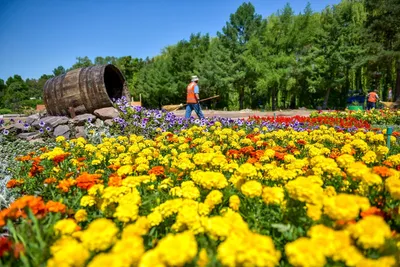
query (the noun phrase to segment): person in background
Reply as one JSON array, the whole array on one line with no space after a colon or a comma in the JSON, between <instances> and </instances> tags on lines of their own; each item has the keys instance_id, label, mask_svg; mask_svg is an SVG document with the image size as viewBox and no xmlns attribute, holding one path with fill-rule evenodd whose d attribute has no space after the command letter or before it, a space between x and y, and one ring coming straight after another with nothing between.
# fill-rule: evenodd
<instances>
[{"instance_id":1,"label":"person in background","mask_svg":"<svg viewBox=\"0 0 400 267\"><path fill-rule=\"evenodd\" d=\"M376 102L379 101L379 97L377 93L377 90L374 90L370 92L367 95L367 110L371 110L373 107L375 110L376 106Z\"/></svg>"},{"instance_id":2,"label":"person in background","mask_svg":"<svg viewBox=\"0 0 400 267\"><path fill-rule=\"evenodd\" d=\"M392 102L393 98L392 92L392 88L390 86L388 90L387 100L388 102Z\"/></svg>"},{"instance_id":3,"label":"person in background","mask_svg":"<svg viewBox=\"0 0 400 267\"><path fill-rule=\"evenodd\" d=\"M199 88L198 84L199 78L196 76L192 76L191 82L187 87L187 103L185 117L187 119L189 119L193 110L195 111L197 115L200 119L204 118L204 116L202 112L201 107L199 103L200 98L199 95Z\"/></svg>"}]
</instances>

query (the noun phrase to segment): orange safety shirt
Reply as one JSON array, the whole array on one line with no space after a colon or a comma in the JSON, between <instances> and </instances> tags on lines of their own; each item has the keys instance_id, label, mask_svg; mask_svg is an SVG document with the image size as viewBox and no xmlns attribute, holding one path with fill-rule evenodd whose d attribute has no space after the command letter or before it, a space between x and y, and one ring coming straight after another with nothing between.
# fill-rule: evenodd
<instances>
[{"instance_id":1,"label":"orange safety shirt","mask_svg":"<svg viewBox=\"0 0 400 267\"><path fill-rule=\"evenodd\" d=\"M376 102L378 98L378 96L375 92L371 92L370 94L369 92L368 102Z\"/></svg>"},{"instance_id":2,"label":"orange safety shirt","mask_svg":"<svg viewBox=\"0 0 400 267\"><path fill-rule=\"evenodd\" d=\"M194 92L195 90L196 83L195 82L191 82L187 87L187 103L190 104L196 103L198 102Z\"/></svg>"}]
</instances>

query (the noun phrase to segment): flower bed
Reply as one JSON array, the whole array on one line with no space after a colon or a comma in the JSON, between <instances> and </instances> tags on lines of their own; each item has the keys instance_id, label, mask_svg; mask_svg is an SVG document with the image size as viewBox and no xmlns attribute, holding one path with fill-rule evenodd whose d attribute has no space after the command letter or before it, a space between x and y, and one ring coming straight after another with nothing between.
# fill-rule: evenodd
<instances>
[{"instance_id":1,"label":"flower bed","mask_svg":"<svg viewBox=\"0 0 400 267\"><path fill-rule=\"evenodd\" d=\"M371 124L386 125L400 125L400 110L395 110L385 108L387 109L376 109L364 111L352 111L348 110L344 111L319 112L314 112L310 114L310 118L318 118L322 117L333 118L344 118L342 119L352 118L356 119L363 120Z\"/></svg>"},{"instance_id":2,"label":"flower bed","mask_svg":"<svg viewBox=\"0 0 400 267\"><path fill-rule=\"evenodd\" d=\"M400 155L387 150L384 134L363 130L347 132L324 126L307 130L305 126L297 131L292 128L273 129L267 121L250 120L240 125L229 120L215 119L208 121L182 121L165 112L149 111L145 114L127 109L113 132L124 131L127 136L103 137L99 144L91 143L82 138L67 140L61 137L57 138L58 146L52 150L45 149L17 158L19 165L7 186L22 197L0 212L0 224L9 236L0 238L0 259L2 264L38 266L44 262L49 266L180 266L186 265L211 266L374 266L394 266L399 254ZM399 147L396 137L392 137L392 146ZM135 128L128 118L135 116Z\"/></svg>"}]
</instances>

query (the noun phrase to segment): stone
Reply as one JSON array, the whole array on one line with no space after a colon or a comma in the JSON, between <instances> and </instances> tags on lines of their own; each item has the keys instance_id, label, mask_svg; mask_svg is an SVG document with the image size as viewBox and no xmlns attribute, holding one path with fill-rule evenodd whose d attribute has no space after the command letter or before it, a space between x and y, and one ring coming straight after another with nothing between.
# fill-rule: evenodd
<instances>
[{"instance_id":1,"label":"stone","mask_svg":"<svg viewBox=\"0 0 400 267\"><path fill-rule=\"evenodd\" d=\"M39 114L34 114L29 116L28 116L25 121L26 121L26 123L30 124L30 125L34 122L40 119L40 118Z\"/></svg>"},{"instance_id":2,"label":"stone","mask_svg":"<svg viewBox=\"0 0 400 267\"><path fill-rule=\"evenodd\" d=\"M94 123L96 128L99 128L103 126L104 124L104 122L100 119L96 119L95 123Z\"/></svg>"},{"instance_id":3,"label":"stone","mask_svg":"<svg viewBox=\"0 0 400 267\"><path fill-rule=\"evenodd\" d=\"M58 125L67 124L69 120L68 117L64 116L47 116L49 117L44 117L33 122L32 125L34 127L38 129L43 128L49 127L52 129L56 128ZM42 121L44 124L44 126L39 125Z\"/></svg>"},{"instance_id":4,"label":"stone","mask_svg":"<svg viewBox=\"0 0 400 267\"><path fill-rule=\"evenodd\" d=\"M116 118L117 117L119 116L119 113L116 108L112 107L108 107L104 108L98 109L94 111L94 115L95 115L101 119L103 120Z\"/></svg>"},{"instance_id":5,"label":"stone","mask_svg":"<svg viewBox=\"0 0 400 267\"><path fill-rule=\"evenodd\" d=\"M26 129L24 123L16 123L11 125L10 124L9 130L13 132L20 133L28 131L27 127Z\"/></svg>"},{"instance_id":6,"label":"stone","mask_svg":"<svg viewBox=\"0 0 400 267\"><path fill-rule=\"evenodd\" d=\"M84 124L90 120L93 123L95 120L96 118L97 117L91 114L80 114L82 115L77 115L76 117L72 119L72 123L77 126L81 126L86 125Z\"/></svg>"},{"instance_id":7,"label":"stone","mask_svg":"<svg viewBox=\"0 0 400 267\"><path fill-rule=\"evenodd\" d=\"M66 125L61 125L57 126L54 130L53 134L55 137L59 136L63 136L67 139L69 139L70 135L70 128Z\"/></svg>"},{"instance_id":8,"label":"stone","mask_svg":"<svg viewBox=\"0 0 400 267\"><path fill-rule=\"evenodd\" d=\"M104 122L105 125L108 126L112 126L114 122L113 121L112 119L106 119Z\"/></svg>"},{"instance_id":9,"label":"stone","mask_svg":"<svg viewBox=\"0 0 400 267\"><path fill-rule=\"evenodd\" d=\"M41 138L35 138L37 139L33 139L28 142L30 143L45 143L43 139Z\"/></svg>"},{"instance_id":10,"label":"stone","mask_svg":"<svg viewBox=\"0 0 400 267\"><path fill-rule=\"evenodd\" d=\"M79 126L75 127L75 137L77 138L81 137L85 137L85 130L84 126Z\"/></svg>"},{"instance_id":11,"label":"stone","mask_svg":"<svg viewBox=\"0 0 400 267\"><path fill-rule=\"evenodd\" d=\"M30 132L26 133L21 133L17 135L18 138L27 140L28 141L35 139L36 139L42 135L38 132Z\"/></svg>"}]
</instances>

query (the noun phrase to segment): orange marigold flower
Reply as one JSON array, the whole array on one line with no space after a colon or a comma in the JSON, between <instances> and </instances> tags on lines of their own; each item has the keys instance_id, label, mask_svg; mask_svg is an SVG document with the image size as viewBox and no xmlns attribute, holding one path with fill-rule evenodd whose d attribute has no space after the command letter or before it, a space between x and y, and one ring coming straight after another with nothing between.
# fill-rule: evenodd
<instances>
[{"instance_id":1,"label":"orange marigold flower","mask_svg":"<svg viewBox=\"0 0 400 267\"><path fill-rule=\"evenodd\" d=\"M23 161L28 161L32 159L31 156L27 155L27 156L16 157L15 159L18 161L25 162Z\"/></svg>"},{"instance_id":2,"label":"orange marigold flower","mask_svg":"<svg viewBox=\"0 0 400 267\"><path fill-rule=\"evenodd\" d=\"M394 174L393 173L392 170L387 167L383 166L377 166L373 167L373 172L379 175L383 178L385 178L389 177Z\"/></svg>"},{"instance_id":3,"label":"orange marigold flower","mask_svg":"<svg viewBox=\"0 0 400 267\"><path fill-rule=\"evenodd\" d=\"M65 174L65 178L68 178L75 174L75 172L69 172Z\"/></svg>"},{"instance_id":4,"label":"orange marigold flower","mask_svg":"<svg viewBox=\"0 0 400 267\"><path fill-rule=\"evenodd\" d=\"M40 151L43 152L47 152L48 150L48 148L47 147L44 147L40 148Z\"/></svg>"},{"instance_id":5,"label":"orange marigold flower","mask_svg":"<svg viewBox=\"0 0 400 267\"><path fill-rule=\"evenodd\" d=\"M42 182L45 184L50 184L58 182L57 181L57 179L53 177L49 177L51 178L47 178Z\"/></svg>"},{"instance_id":6,"label":"orange marigold flower","mask_svg":"<svg viewBox=\"0 0 400 267\"><path fill-rule=\"evenodd\" d=\"M56 187L64 192L68 192L70 187L76 184L76 181L74 179L70 178L66 179L64 179L58 182L60 183Z\"/></svg>"},{"instance_id":7,"label":"orange marigold flower","mask_svg":"<svg viewBox=\"0 0 400 267\"><path fill-rule=\"evenodd\" d=\"M122 185L122 178L115 173L114 173L109 176L108 186L111 186L118 187Z\"/></svg>"},{"instance_id":8,"label":"orange marigold flower","mask_svg":"<svg viewBox=\"0 0 400 267\"><path fill-rule=\"evenodd\" d=\"M226 155L228 157L230 157L236 159L240 157L240 152L237 150L235 150L231 149L230 151L229 149Z\"/></svg>"},{"instance_id":9,"label":"orange marigold flower","mask_svg":"<svg viewBox=\"0 0 400 267\"><path fill-rule=\"evenodd\" d=\"M25 208L29 208L31 209L33 214L39 217L45 215L46 211L45 203L43 201L41 197L30 196L28 195L20 198L16 200L9 206L8 211L6 216L12 219L16 219L20 217L26 217Z\"/></svg>"},{"instance_id":10,"label":"orange marigold flower","mask_svg":"<svg viewBox=\"0 0 400 267\"><path fill-rule=\"evenodd\" d=\"M252 146L246 146L248 147L244 147L240 149L240 153L245 154L249 154L255 150L256 149Z\"/></svg>"},{"instance_id":11,"label":"orange marigold flower","mask_svg":"<svg viewBox=\"0 0 400 267\"><path fill-rule=\"evenodd\" d=\"M363 218L371 215L375 215L379 216L384 217L385 213L383 211L376 207L371 207L367 210L363 211L360 213L361 217L363 217Z\"/></svg>"},{"instance_id":12,"label":"orange marigold flower","mask_svg":"<svg viewBox=\"0 0 400 267\"><path fill-rule=\"evenodd\" d=\"M154 167L148 171L149 176L150 175L153 174L157 176L165 175L164 174L164 167L162 166L156 166Z\"/></svg>"},{"instance_id":13,"label":"orange marigold flower","mask_svg":"<svg viewBox=\"0 0 400 267\"><path fill-rule=\"evenodd\" d=\"M102 183L102 180L100 180L101 174L90 174L86 172L85 172L76 178L76 180L77 186L82 189L89 189L94 185L100 183Z\"/></svg>"},{"instance_id":14,"label":"orange marigold flower","mask_svg":"<svg viewBox=\"0 0 400 267\"><path fill-rule=\"evenodd\" d=\"M30 170L28 175L30 176L28 177L33 177L37 175L35 174L41 173L44 169L44 167L40 165L40 161L41 161L39 157L35 157L37 158L33 158L33 162Z\"/></svg>"},{"instance_id":15,"label":"orange marigold flower","mask_svg":"<svg viewBox=\"0 0 400 267\"><path fill-rule=\"evenodd\" d=\"M297 143L297 144L301 145L305 145L308 143L304 140L300 139L296 141Z\"/></svg>"},{"instance_id":16,"label":"orange marigold flower","mask_svg":"<svg viewBox=\"0 0 400 267\"><path fill-rule=\"evenodd\" d=\"M25 182L21 179L12 179L8 181L6 185L7 188L13 188L18 187L18 186L23 184Z\"/></svg>"},{"instance_id":17,"label":"orange marigold flower","mask_svg":"<svg viewBox=\"0 0 400 267\"><path fill-rule=\"evenodd\" d=\"M65 160L70 154L71 153L64 153L62 154L56 155L53 159L54 164L56 164L56 165Z\"/></svg>"},{"instance_id":18,"label":"orange marigold flower","mask_svg":"<svg viewBox=\"0 0 400 267\"><path fill-rule=\"evenodd\" d=\"M81 162L87 159L84 157L80 157L76 159L78 160L77 161Z\"/></svg>"},{"instance_id":19,"label":"orange marigold flower","mask_svg":"<svg viewBox=\"0 0 400 267\"><path fill-rule=\"evenodd\" d=\"M389 160L385 160L385 162L384 160L382 164L388 167L393 167L393 163L390 161Z\"/></svg>"},{"instance_id":20,"label":"orange marigold flower","mask_svg":"<svg viewBox=\"0 0 400 267\"><path fill-rule=\"evenodd\" d=\"M51 200L46 203L46 208L48 212L52 212L57 213L57 212L64 213L66 212L66 205L63 204L59 202L51 201Z\"/></svg>"},{"instance_id":21,"label":"orange marigold flower","mask_svg":"<svg viewBox=\"0 0 400 267\"><path fill-rule=\"evenodd\" d=\"M275 152L275 157L278 161L279 160L283 161L286 154L287 153L283 153L276 151Z\"/></svg>"},{"instance_id":22,"label":"orange marigold flower","mask_svg":"<svg viewBox=\"0 0 400 267\"><path fill-rule=\"evenodd\" d=\"M258 163L258 159L256 158L250 157L252 158L250 158L245 162L252 164L256 163L257 161Z\"/></svg>"},{"instance_id":23,"label":"orange marigold flower","mask_svg":"<svg viewBox=\"0 0 400 267\"><path fill-rule=\"evenodd\" d=\"M107 166L107 168L112 169L110 170L116 171L121 167L118 165L110 164L112 165Z\"/></svg>"}]
</instances>

